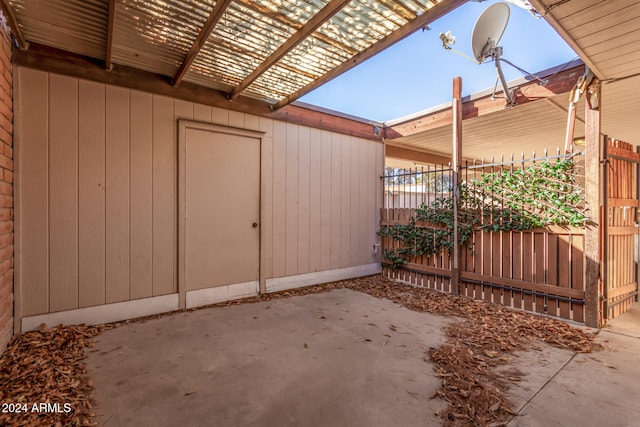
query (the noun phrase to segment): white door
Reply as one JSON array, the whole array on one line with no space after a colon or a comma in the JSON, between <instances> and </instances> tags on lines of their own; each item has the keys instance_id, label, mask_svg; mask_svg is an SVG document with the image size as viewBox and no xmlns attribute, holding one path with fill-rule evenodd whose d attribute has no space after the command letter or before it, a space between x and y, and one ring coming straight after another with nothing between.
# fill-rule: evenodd
<instances>
[{"instance_id":1,"label":"white door","mask_svg":"<svg viewBox=\"0 0 640 427\"><path fill-rule=\"evenodd\" d=\"M182 180L180 188L184 193L181 197L181 215L183 236L180 247L183 252L183 290L190 291L231 285L242 293L242 289L257 291L259 276L259 213L260 137L251 132L235 131L221 127L181 122L181 164L180 176ZM227 291L223 295L234 296Z\"/></svg>"}]
</instances>

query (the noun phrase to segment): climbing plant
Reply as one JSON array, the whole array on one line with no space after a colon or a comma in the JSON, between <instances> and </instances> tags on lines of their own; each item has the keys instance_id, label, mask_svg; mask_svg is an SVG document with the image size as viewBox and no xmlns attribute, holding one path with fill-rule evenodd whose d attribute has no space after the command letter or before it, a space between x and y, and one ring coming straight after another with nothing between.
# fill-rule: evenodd
<instances>
[{"instance_id":1,"label":"climbing plant","mask_svg":"<svg viewBox=\"0 0 640 427\"><path fill-rule=\"evenodd\" d=\"M555 161L545 161L522 168L501 170L485 173L459 186L458 209L458 242L472 250L471 240L474 230L479 229L486 231L525 231L533 228L555 225L583 226L588 219L584 210L584 191L577 181L574 162L570 159L559 159ZM454 197L439 197L430 203L420 205L406 224L397 224L382 228L378 234L401 242L400 248L386 249L383 256L396 267L402 264L412 256L438 254L444 249L449 253L453 247L454 214L453 209Z\"/></svg>"}]
</instances>

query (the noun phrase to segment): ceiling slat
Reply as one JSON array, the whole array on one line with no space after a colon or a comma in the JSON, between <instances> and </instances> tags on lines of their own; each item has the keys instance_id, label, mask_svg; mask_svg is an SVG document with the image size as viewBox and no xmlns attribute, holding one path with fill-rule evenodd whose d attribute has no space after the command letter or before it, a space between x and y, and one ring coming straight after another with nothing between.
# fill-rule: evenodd
<instances>
[{"instance_id":1,"label":"ceiling slat","mask_svg":"<svg viewBox=\"0 0 640 427\"><path fill-rule=\"evenodd\" d=\"M173 85L178 86L184 77L189 68L204 45L206 41L232 0L218 0L205 24L198 35L187 55L185 59L180 66L173 79Z\"/></svg>"},{"instance_id":2,"label":"ceiling slat","mask_svg":"<svg viewBox=\"0 0 640 427\"><path fill-rule=\"evenodd\" d=\"M553 15L553 9L548 10L542 0L531 0L531 3L538 12L544 16L544 18L569 45L584 61L595 75L602 79L606 79L607 77L597 65L594 61L592 61L572 35L564 28L558 19Z\"/></svg>"},{"instance_id":3,"label":"ceiling slat","mask_svg":"<svg viewBox=\"0 0 640 427\"><path fill-rule=\"evenodd\" d=\"M274 52L259 66L255 69L237 86L232 91L229 95L229 99L234 99L250 85L254 81L289 52L292 50L317 29L342 9L347 4L352 0L333 0L322 9Z\"/></svg>"}]
</instances>

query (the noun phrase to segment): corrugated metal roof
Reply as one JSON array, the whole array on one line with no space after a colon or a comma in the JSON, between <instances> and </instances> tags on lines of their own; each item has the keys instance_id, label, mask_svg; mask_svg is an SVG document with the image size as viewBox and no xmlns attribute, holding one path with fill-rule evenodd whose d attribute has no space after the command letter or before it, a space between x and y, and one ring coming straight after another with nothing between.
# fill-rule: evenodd
<instances>
[{"instance_id":1,"label":"corrugated metal roof","mask_svg":"<svg viewBox=\"0 0 640 427\"><path fill-rule=\"evenodd\" d=\"M301 41L248 84L245 95L275 102L297 91L392 33L437 4L448 0L351 0ZM183 78L191 82L229 92L246 79L299 30L326 7L336 5L329 0L234 0L225 9ZM113 63L136 68L174 78L217 4L215 0L117 0L111 57ZM26 40L101 60L105 60L109 10L109 2L104 0L9 0Z\"/></svg>"},{"instance_id":2,"label":"corrugated metal roof","mask_svg":"<svg viewBox=\"0 0 640 427\"><path fill-rule=\"evenodd\" d=\"M108 4L102 0L16 0L11 2L22 30L27 40L46 45L78 54L95 58L104 58L106 50Z\"/></svg>"}]
</instances>

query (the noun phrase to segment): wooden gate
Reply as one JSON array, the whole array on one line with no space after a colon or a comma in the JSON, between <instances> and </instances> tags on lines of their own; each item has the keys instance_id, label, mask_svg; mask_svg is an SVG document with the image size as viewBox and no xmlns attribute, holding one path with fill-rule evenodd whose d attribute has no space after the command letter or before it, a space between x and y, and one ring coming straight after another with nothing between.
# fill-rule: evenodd
<instances>
[{"instance_id":1,"label":"wooden gate","mask_svg":"<svg viewBox=\"0 0 640 427\"><path fill-rule=\"evenodd\" d=\"M638 292L638 208L639 204L638 195L638 165L640 161L640 154L634 150L632 145L618 140L610 139L606 145L606 149L603 157L607 166L607 173L603 174L603 186L606 192L604 211L607 219L603 221L603 255L602 276L604 281L601 313L605 321L612 319L628 310L637 298Z\"/></svg>"}]
</instances>

